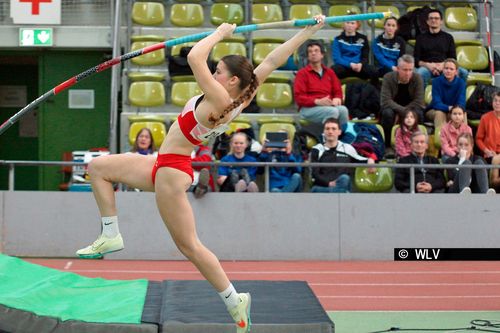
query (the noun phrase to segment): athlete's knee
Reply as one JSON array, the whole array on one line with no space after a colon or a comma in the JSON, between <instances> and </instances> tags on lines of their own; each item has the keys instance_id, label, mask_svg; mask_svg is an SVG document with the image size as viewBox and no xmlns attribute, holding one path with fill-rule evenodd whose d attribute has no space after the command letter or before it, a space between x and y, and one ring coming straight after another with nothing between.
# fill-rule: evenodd
<instances>
[{"instance_id":1,"label":"athlete's knee","mask_svg":"<svg viewBox=\"0 0 500 333\"><path fill-rule=\"evenodd\" d=\"M191 260L195 259L203 248L203 246L200 241L195 238L187 237L185 238L181 239L177 239L176 238L175 243L180 252L187 258Z\"/></svg>"},{"instance_id":2,"label":"athlete's knee","mask_svg":"<svg viewBox=\"0 0 500 333\"><path fill-rule=\"evenodd\" d=\"M100 156L95 158L94 158L89 162L87 170L90 176L93 177L98 176L103 174L103 172L106 168L107 163L106 158L108 156Z\"/></svg>"}]
</instances>

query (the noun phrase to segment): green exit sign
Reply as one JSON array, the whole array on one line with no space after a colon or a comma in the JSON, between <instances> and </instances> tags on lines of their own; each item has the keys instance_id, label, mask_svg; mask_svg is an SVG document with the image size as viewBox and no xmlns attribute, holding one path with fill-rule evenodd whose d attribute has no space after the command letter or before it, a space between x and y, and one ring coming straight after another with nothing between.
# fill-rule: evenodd
<instances>
[{"instance_id":1,"label":"green exit sign","mask_svg":"<svg viewBox=\"0 0 500 333\"><path fill-rule=\"evenodd\" d=\"M19 33L20 42L19 46L53 46L53 28L20 28Z\"/></svg>"}]
</instances>

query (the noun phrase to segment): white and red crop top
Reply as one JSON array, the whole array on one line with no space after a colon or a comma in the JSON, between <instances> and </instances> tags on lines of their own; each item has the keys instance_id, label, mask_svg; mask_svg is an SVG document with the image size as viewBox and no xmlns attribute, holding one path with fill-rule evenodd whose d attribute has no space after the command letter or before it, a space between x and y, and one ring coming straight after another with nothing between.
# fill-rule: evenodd
<instances>
[{"instance_id":1,"label":"white and red crop top","mask_svg":"<svg viewBox=\"0 0 500 333\"><path fill-rule=\"evenodd\" d=\"M183 110L177 119L180 128L185 137L194 145L198 145L205 141L218 136L227 131L229 127L228 124L230 122L239 115L242 105L240 105L231 111L230 118L228 122L212 128L208 128L198 122L194 111L199 103L202 99L204 95L198 95L191 98L186 104Z\"/></svg>"}]
</instances>

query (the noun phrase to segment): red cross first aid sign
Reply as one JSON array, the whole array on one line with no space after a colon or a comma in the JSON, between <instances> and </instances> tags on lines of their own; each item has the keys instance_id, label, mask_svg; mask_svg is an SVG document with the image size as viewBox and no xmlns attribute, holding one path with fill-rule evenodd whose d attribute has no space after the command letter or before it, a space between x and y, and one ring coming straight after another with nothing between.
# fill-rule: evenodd
<instances>
[{"instance_id":1,"label":"red cross first aid sign","mask_svg":"<svg viewBox=\"0 0 500 333\"><path fill-rule=\"evenodd\" d=\"M61 24L61 0L10 0L10 14L13 20L14 24Z\"/></svg>"}]
</instances>

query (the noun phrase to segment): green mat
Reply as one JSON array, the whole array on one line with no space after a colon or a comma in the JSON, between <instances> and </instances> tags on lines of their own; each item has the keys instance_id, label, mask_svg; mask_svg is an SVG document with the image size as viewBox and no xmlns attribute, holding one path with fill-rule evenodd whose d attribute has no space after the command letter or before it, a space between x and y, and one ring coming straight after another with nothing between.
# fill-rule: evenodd
<instances>
[{"instance_id":1,"label":"green mat","mask_svg":"<svg viewBox=\"0 0 500 333\"><path fill-rule=\"evenodd\" d=\"M7 256L0 253L0 304L17 309L33 312L37 315L55 317L63 321L72 320L100 323L111 323L140 324L148 285L148 280L138 280L122 281L83 277L73 273L60 271L29 263L17 258Z\"/></svg>"}]
</instances>

